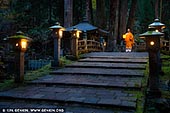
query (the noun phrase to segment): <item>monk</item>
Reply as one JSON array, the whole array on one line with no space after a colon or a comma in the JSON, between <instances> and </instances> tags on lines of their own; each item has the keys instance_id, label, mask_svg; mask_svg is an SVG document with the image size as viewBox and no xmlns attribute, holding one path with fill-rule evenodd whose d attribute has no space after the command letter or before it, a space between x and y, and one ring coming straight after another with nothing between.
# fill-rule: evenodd
<instances>
[{"instance_id":1,"label":"monk","mask_svg":"<svg viewBox=\"0 0 170 113\"><path fill-rule=\"evenodd\" d=\"M134 42L134 37L130 30L131 29L127 29L127 32L123 37L125 41L126 45L126 52L131 52L132 50L132 49Z\"/></svg>"}]
</instances>

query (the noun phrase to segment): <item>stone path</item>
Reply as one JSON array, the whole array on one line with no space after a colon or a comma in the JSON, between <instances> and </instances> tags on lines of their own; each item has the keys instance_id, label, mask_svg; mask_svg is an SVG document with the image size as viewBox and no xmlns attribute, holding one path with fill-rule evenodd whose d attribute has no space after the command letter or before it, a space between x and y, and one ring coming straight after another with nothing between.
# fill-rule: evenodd
<instances>
[{"instance_id":1,"label":"stone path","mask_svg":"<svg viewBox=\"0 0 170 113\"><path fill-rule=\"evenodd\" d=\"M65 68L52 71L49 75L40 78L29 83L25 86L17 88L2 92L0 92L0 97L1 99L0 104L0 108L15 108L13 107L22 108L54 108L60 110L59 113L63 109L65 113L135 113L137 109L139 99L144 104L144 97L138 97L138 93L143 93L142 89L143 87L142 82L144 78L144 73L146 66L148 54L146 53L128 53L100 52L98 53L91 53L84 56L84 59L80 59L79 61L72 64L66 66Z\"/></svg>"}]
</instances>

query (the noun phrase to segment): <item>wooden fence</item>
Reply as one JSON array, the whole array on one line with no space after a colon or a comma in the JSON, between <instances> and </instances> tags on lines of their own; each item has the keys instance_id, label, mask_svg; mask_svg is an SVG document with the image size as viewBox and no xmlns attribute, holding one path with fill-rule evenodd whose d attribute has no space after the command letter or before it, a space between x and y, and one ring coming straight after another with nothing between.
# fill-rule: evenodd
<instances>
[{"instance_id":1,"label":"wooden fence","mask_svg":"<svg viewBox=\"0 0 170 113\"><path fill-rule=\"evenodd\" d=\"M35 70L40 68L50 63L52 61L48 60L28 60L28 62L27 69L30 70Z\"/></svg>"}]
</instances>

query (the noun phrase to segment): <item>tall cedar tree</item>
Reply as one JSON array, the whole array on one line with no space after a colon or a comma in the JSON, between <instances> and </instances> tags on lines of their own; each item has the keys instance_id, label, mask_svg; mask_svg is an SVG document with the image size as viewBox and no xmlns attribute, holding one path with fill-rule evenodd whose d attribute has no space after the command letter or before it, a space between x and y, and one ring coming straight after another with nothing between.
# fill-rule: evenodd
<instances>
[{"instance_id":1,"label":"tall cedar tree","mask_svg":"<svg viewBox=\"0 0 170 113\"><path fill-rule=\"evenodd\" d=\"M119 0L110 0L110 19L109 24L110 22L109 27L109 35L108 40L107 51L114 51L116 48L118 34L118 30L119 16Z\"/></svg>"},{"instance_id":2,"label":"tall cedar tree","mask_svg":"<svg viewBox=\"0 0 170 113\"><path fill-rule=\"evenodd\" d=\"M106 17L105 13L106 15L105 10L105 0L96 0L96 22L98 27L103 29L104 28L106 27Z\"/></svg>"},{"instance_id":3,"label":"tall cedar tree","mask_svg":"<svg viewBox=\"0 0 170 113\"><path fill-rule=\"evenodd\" d=\"M128 4L128 0L120 0L120 8L119 13L120 11L120 15L119 18L120 16L119 25L119 40L118 38L119 44L122 39L122 35L126 32L126 27L127 23L126 18L127 20L127 16L128 6L127 8Z\"/></svg>"},{"instance_id":4,"label":"tall cedar tree","mask_svg":"<svg viewBox=\"0 0 170 113\"><path fill-rule=\"evenodd\" d=\"M90 6L91 4L92 6L91 1L92 0L86 0L86 14L85 15L88 21L90 22L91 20L91 12L90 9L91 11Z\"/></svg>"},{"instance_id":5,"label":"tall cedar tree","mask_svg":"<svg viewBox=\"0 0 170 113\"><path fill-rule=\"evenodd\" d=\"M68 27L72 26L73 22L73 0L64 0L64 27Z\"/></svg>"},{"instance_id":6,"label":"tall cedar tree","mask_svg":"<svg viewBox=\"0 0 170 113\"><path fill-rule=\"evenodd\" d=\"M128 21L127 26L127 28L133 29L134 24L135 20L135 13L137 6L137 1L139 0L132 0L131 6L130 9Z\"/></svg>"}]
</instances>

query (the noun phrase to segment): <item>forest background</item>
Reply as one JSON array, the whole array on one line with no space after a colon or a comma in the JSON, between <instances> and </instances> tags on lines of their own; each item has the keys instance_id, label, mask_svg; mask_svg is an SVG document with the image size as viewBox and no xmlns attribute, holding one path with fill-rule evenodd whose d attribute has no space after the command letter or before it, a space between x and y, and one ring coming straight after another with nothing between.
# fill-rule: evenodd
<instances>
[{"instance_id":1,"label":"forest background","mask_svg":"<svg viewBox=\"0 0 170 113\"><path fill-rule=\"evenodd\" d=\"M0 0L0 39L1 41L5 38L9 36L14 35L17 31L21 30L34 40L32 45L34 49L39 51L43 51L41 47L44 42L50 40L50 32L49 27L58 21L61 25L65 27L70 27L83 21L83 17L87 17L89 23L109 32L109 36L107 42L107 50L111 51L118 45L119 45L122 39L122 35L125 33L127 28L131 28L133 33L137 41L138 35L144 32L146 32L149 24L153 23L155 18L159 18L161 22L165 24L167 29L165 29L167 36L164 38L169 39L170 23L170 0Z\"/></svg>"}]
</instances>

